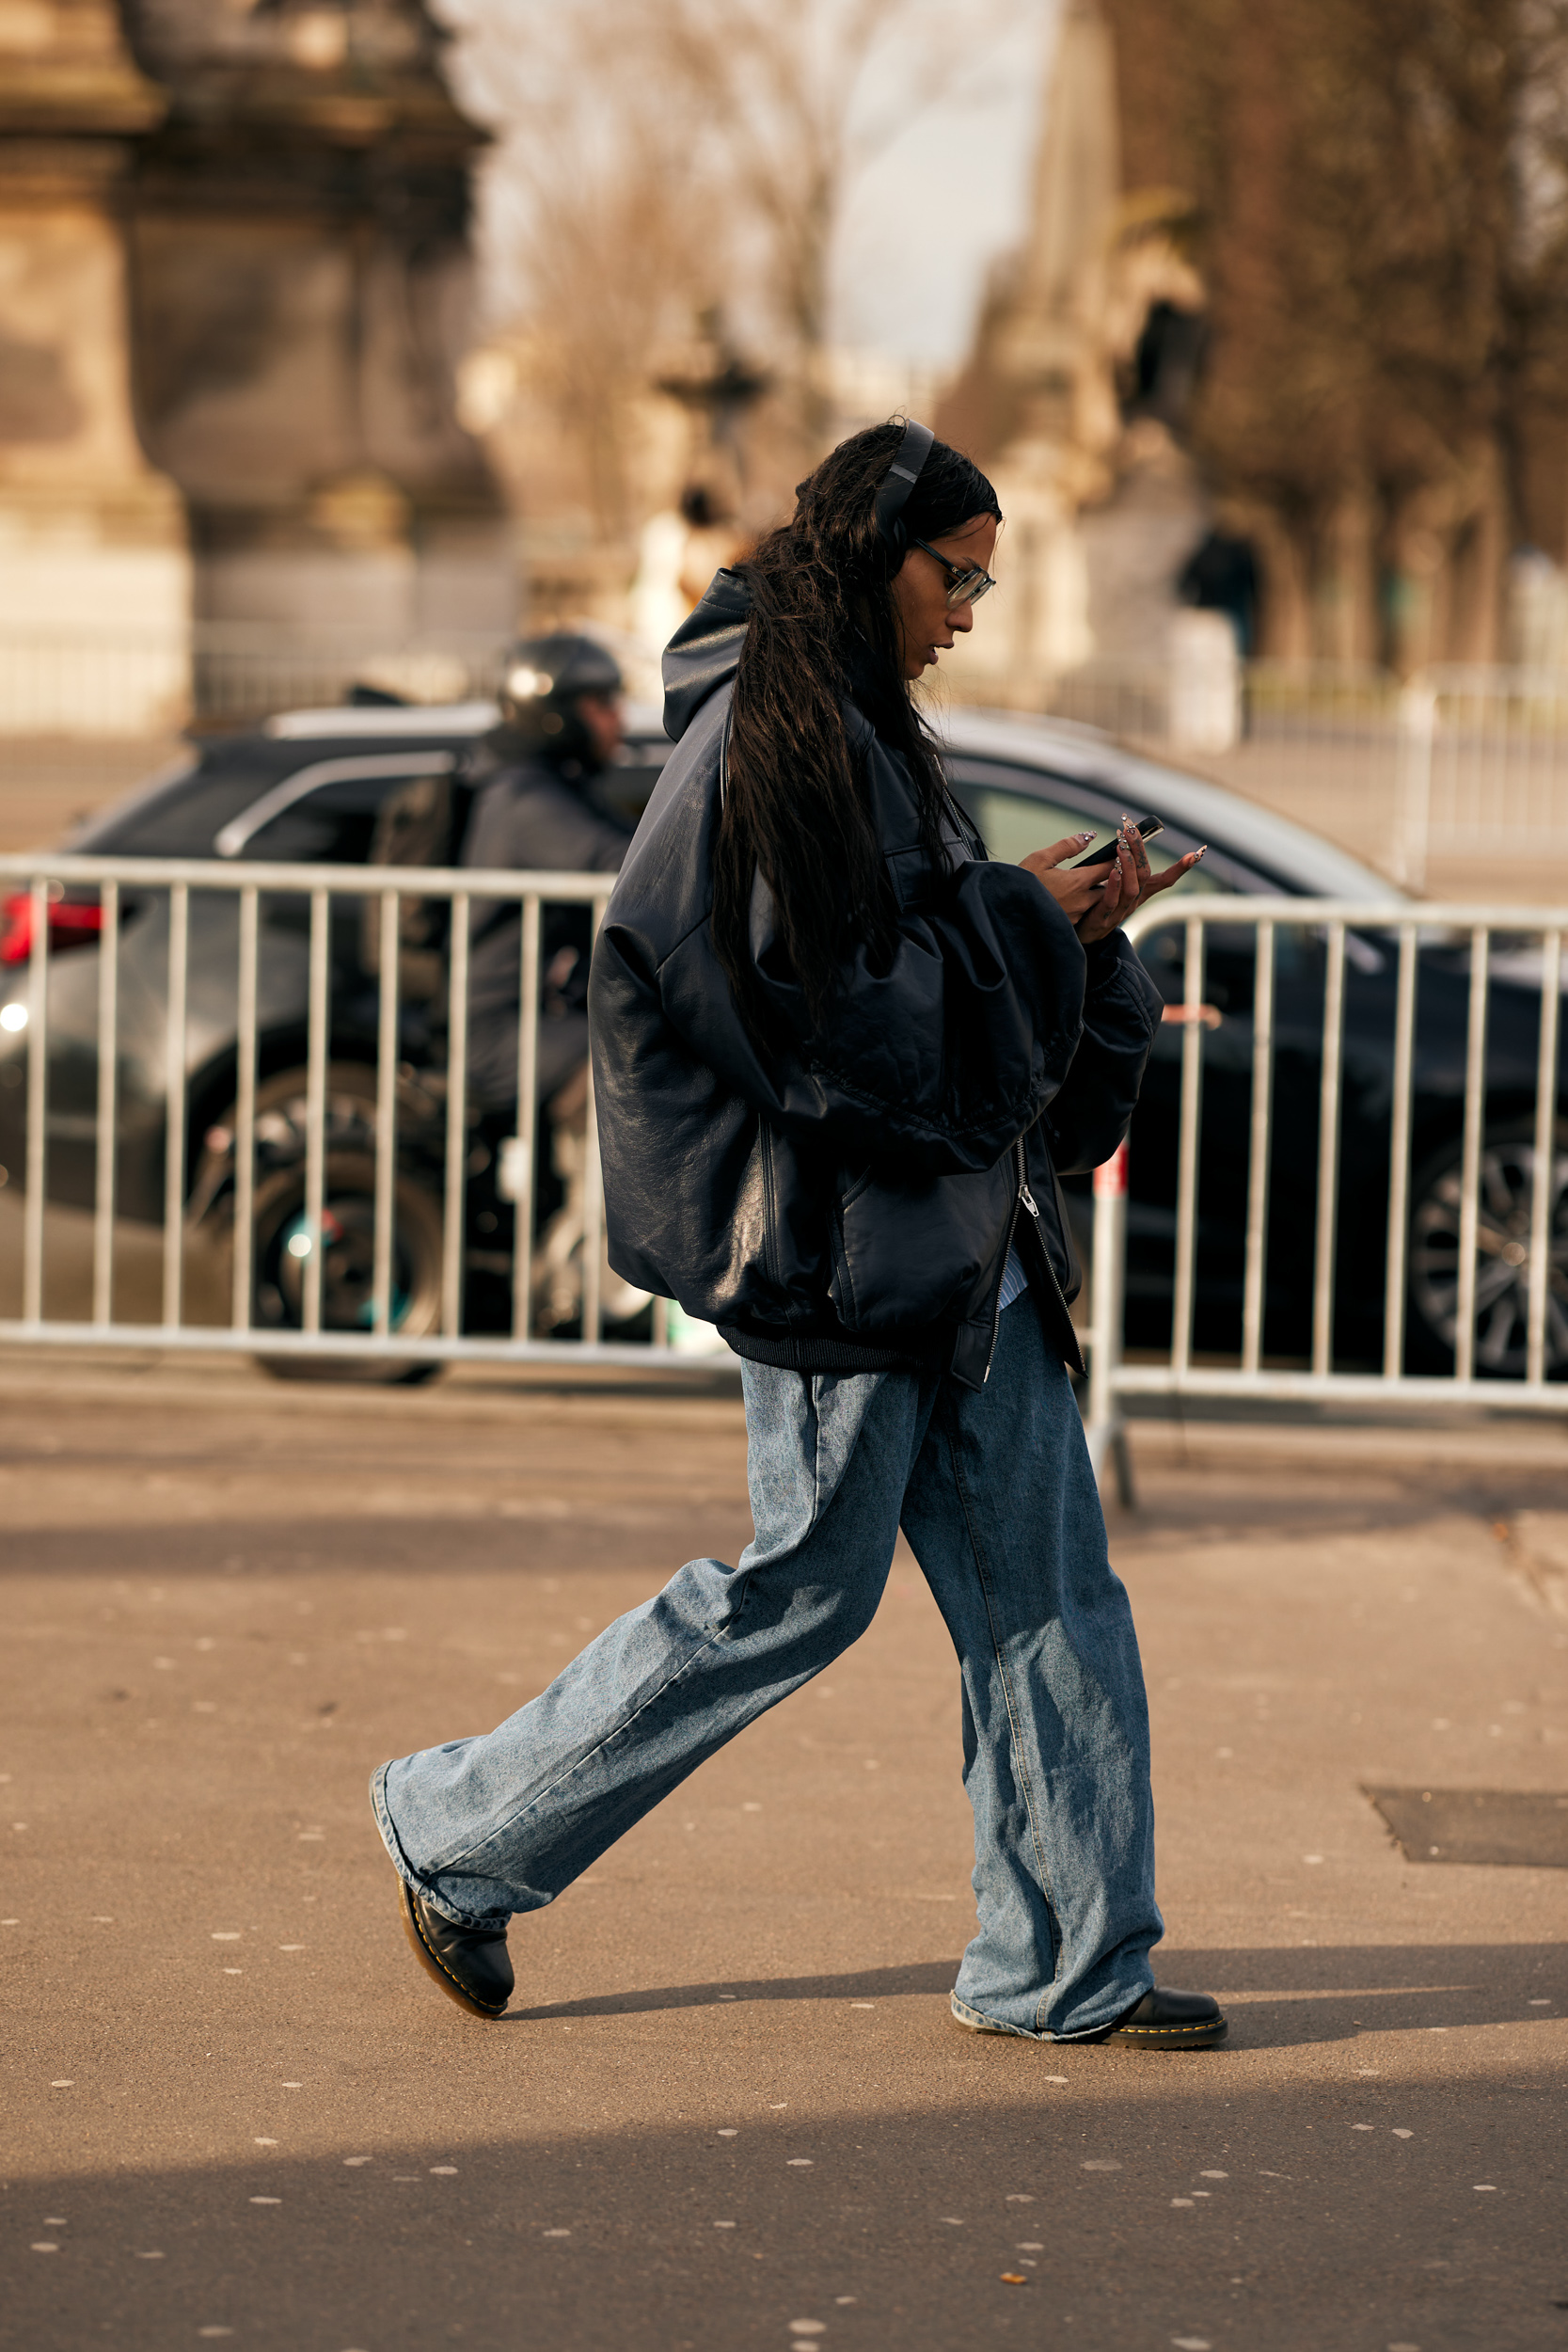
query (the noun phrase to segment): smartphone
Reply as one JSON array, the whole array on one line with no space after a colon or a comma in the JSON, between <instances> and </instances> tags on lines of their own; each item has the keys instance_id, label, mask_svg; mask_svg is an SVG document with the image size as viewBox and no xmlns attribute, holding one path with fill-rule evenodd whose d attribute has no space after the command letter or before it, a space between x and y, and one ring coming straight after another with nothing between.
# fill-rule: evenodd
<instances>
[{"instance_id":1,"label":"smartphone","mask_svg":"<svg viewBox=\"0 0 1568 2352\"><path fill-rule=\"evenodd\" d=\"M1077 860L1069 862L1071 866L1093 866L1114 863L1117 855L1117 843L1115 838L1102 848L1091 850ZM1146 843L1164 831L1163 821L1156 815L1147 815L1137 820L1134 830Z\"/></svg>"}]
</instances>

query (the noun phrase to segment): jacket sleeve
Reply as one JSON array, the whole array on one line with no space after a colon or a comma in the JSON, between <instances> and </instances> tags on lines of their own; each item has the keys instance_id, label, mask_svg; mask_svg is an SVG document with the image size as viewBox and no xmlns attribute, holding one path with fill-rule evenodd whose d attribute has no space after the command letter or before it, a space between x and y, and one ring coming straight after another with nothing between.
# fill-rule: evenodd
<instances>
[{"instance_id":1,"label":"jacket sleeve","mask_svg":"<svg viewBox=\"0 0 1568 2352\"><path fill-rule=\"evenodd\" d=\"M1163 1000L1126 937L1119 930L1087 950L1083 1032L1067 1076L1046 1108L1044 1125L1056 1172L1068 1175L1096 1168L1111 1157L1125 1136L1138 1097L1148 1057L1160 1023Z\"/></svg>"},{"instance_id":2,"label":"jacket sleeve","mask_svg":"<svg viewBox=\"0 0 1568 2352\"><path fill-rule=\"evenodd\" d=\"M844 967L825 1031L814 1035L800 991L776 950L765 888L753 909L752 952L780 1044L765 1071L747 1044L738 1051L728 989L699 959L673 958L660 974L666 1011L693 1047L800 1143L850 1166L893 1160L921 1178L991 1168L1051 1100L1069 1073L1081 1025L1085 958L1075 933L1053 898L1032 876L1011 866L973 862L947 877L922 906L903 909L893 954L879 962L862 946ZM714 1017L721 1001L731 1018Z\"/></svg>"}]
</instances>

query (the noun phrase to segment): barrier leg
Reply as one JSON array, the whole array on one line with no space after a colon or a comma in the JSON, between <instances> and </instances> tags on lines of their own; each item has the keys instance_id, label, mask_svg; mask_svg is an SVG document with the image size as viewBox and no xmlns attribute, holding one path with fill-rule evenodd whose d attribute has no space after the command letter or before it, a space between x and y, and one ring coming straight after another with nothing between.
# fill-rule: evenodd
<instances>
[{"instance_id":1,"label":"barrier leg","mask_svg":"<svg viewBox=\"0 0 1568 2352\"><path fill-rule=\"evenodd\" d=\"M1092 1468L1103 1493L1107 1462L1115 1467L1117 1498L1124 1509L1136 1509L1136 1493L1125 1424L1120 1412L1115 1375L1121 1358L1126 1228L1127 1149L1124 1141L1111 1159L1096 1169L1094 1179L1093 1315L1090 1341L1088 1408L1085 1428Z\"/></svg>"}]
</instances>

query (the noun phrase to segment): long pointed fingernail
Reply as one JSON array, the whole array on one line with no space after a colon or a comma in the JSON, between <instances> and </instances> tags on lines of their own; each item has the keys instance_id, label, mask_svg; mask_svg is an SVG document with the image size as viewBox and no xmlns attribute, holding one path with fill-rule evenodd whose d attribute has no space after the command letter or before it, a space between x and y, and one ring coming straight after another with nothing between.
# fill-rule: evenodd
<instances>
[{"instance_id":1,"label":"long pointed fingernail","mask_svg":"<svg viewBox=\"0 0 1568 2352\"><path fill-rule=\"evenodd\" d=\"M1082 843L1088 843L1095 837L1092 831L1084 831L1072 837Z\"/></svg>"},{"instance_id":2,"label":"long pointed fingernail","mask_svg":"<svg viewBox=\"0 0 1568 2352\"><path fill-rule=\"evenodd\" d=\"M1203 844L1194 854L1194 863L1200 861L1206 853L1207 849L1209 845Z\"/></svg>"}]
</instances>

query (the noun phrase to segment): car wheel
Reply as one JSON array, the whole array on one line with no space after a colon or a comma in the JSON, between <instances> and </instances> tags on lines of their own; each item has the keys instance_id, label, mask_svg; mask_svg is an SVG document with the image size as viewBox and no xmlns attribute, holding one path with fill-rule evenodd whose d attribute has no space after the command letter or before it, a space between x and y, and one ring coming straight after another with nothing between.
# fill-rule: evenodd
<instances>
[{"instance_id":1,"label":"car wheel","mask_svg":"<svg viewBox=\"0 0 1568 2352\"><path fill-rule=\"evenodd\" d=\"M371 1331L372 1316L374 1236L374 1161L355 1154L328 1154L325 1164L322 1220L322 1328L330 1331ZM305 1279L314 1240L305 1214L303 1172L291 1168L259 1188L255 1211L257 1321L282 1329L302 1329ZM418 1183L401 1174L394 1184L390 1323L398 1336L420 1337L439 1329L442 1296L442 1223L440 1204ZM441 1364L262 1355L258 1359L276 1378L410 1384L433 1378Z\"/></svg>"},{"instance_id":2,"label":"car wheel","mask_svg":"<svg viewBox=\"0 0 1568 2352\"><path fill-rule=\"evenodd\" d=\"M1523 1378L1527 1369L1530 1234L1537 1175L1533 1122L1522 1121L1490 1131L1482 1142L1478 1205L1478 1255L1475 1312L1475 1369L1480 1377ZM1462 1145L1456 1140L1433 1156L1415 1177L1409 1250L1409 1340L1411 1359L1419 1370L1451 1371L1458 1327ZM1568 1377L1568 1122L1559 1122L1549 1174L1545 1368L1547 1378Z\"/></svg>"}]
</instances>

